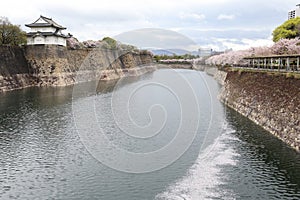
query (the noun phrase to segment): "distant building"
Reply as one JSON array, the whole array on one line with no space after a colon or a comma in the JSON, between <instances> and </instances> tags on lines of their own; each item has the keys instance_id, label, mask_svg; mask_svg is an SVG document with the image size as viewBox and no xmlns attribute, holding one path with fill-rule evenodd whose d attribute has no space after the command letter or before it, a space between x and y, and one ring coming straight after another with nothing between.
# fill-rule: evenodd
<instances>
[{"instance_id":1,"label":"distant building","mask_svg":"<svg viewBox=\"0 0 300 200\"><path fill-rule=\"evenodd\" d=\"M199 48L198 51L198 55L201 57L211 56L213 51L211 48Z\"/></svg>"},{"instance_id":2,"label":"distant building","mask_svg":"<svg viewBox=\"0 0 300 200\"><path fill-rule=\"evenodd\" d=\"M66 40L70 35L68 36L63 34L62 31L66 29L66 28L58 24L51 19L43 16L40 16L36 21L30 24L26 24L27 27L31 28L31 31L27 33L27 45L47 44L51 44L58 45L66 46Z\"/></svg>"},{"instance_id":3,"label":"distant building","mask_svg":"<svg viewBox=\"0 0 300 200\"><path fill-rule=\"evenodd\" d=\"M288 19L293 19L297 17L300 17L300 4L298 4L296 9L295 10L291 10L288 14Z\"/></svg>"}]
</instances>

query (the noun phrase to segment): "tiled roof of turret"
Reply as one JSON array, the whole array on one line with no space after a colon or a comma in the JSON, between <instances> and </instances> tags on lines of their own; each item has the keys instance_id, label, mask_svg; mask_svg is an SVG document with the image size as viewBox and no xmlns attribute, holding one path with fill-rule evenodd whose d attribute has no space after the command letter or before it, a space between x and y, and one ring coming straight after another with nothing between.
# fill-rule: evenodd
<instances>
[{"instance_id":1,"label":"tiled roof of turret","mask_svg":"<svg viewBox=\"0 0 300 200\"><path fill-rule=\"evenodd\" d=\"M51 19L53 18L49 18L41 15L40 18L39 18L34 22L30 24L26 24L25 26L30 27L54 27L60 29L66 29L66 28L58 24ZM43 23L39 22L38 22L41 18L44 22Z\"/></svg>"},{"instance_id":2,"label":"tiled roof of turret","mask_svg":"<svg viewBox=\"0 0 300 200\"><path fill-rule=\"evenodd\" d=\"M51 32L30 32L26 34L28 35L27 36L31 37L42 36L46 36L44 37L49 36L56 36L65 38L69 38L70 36L62 34L61 34L54 32L55 33Z\"/></svg>"}]
</instances>

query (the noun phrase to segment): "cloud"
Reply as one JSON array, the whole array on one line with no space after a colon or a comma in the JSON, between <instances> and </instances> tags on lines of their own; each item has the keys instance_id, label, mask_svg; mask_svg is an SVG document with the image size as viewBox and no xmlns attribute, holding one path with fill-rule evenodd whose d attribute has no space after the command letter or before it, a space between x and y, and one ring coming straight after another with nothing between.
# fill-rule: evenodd
<instances>
[{"instance_id":1,"label":"cloud","mask_svg":"<svg viewBox=\"0 0 300 200\"><path fill-rule=\"evenodd\" d=\"M249 39L254 40L268 38L276 27L284 22L287 18L287 12L295 7L295 0L273 0L271 5L269 1L253 0L240 3L236 0L188 0L184 1L164 0L148 0L142 1L130 0L126 1L116 0L95 0L75 1L71 3L68 1L54 0L50 1L30 0L24 1L10 0L8 1L3 1L0 7L1 16L7 16L12 23L21 25L24 30L28 31L24 25L33 21L41 14L52 18L58 23L67 27L66 34L68 31L81 41L89 39L98 40L106 36L112 37L121 33L133 30L147 28L159 28L177 31L185 36L189 37L201 46L211 44L218 44L220 49L224 47L222 42L214 41L214 38L219 38L236 39L243 45L248 45L243 39Z\"/></svg>"},{"instance_id":2,"label":"cloud","mask_svg":"<svg viewBox=\"0 0 300 200\"><path fill-rule=\"evenodd\" d=\"M251 39L247 38L240 39L220 38L214 38L208 41L212 42L207 44L204 46L208 46L216 50L223 50L228 49L239 50L243 50L248 49L252 47L267 46L271 46L273 43L274 42L270 39L272 38L255 38Z\"/></svg>"},{"instance_id":3,"label":"cloud","mask_svg":"<svg viewBox=\"0 0 300 200\"><path fill-rule=\"evenodd\" d=\"M192 20L190 19L200 21L205 19L206 17L204 14L190 13L181 12L179 17L182 19L185 19Z\"/></svg>"},{"instance_id":4,"label":"cloud","mask_svg":"<svg viewBox=\"0 0 300 200\"><path fill-rule=\"evenodd\" d=\"M231 14L232 15L221 14L216 18L219 20L231 20L235 19L235 15Z\"/></svg>"},{"instance_id":5,"label":"cloud","mask_svg":"<svg viewBox=\"0 0 300 200\"><path fill-rule=\"evenodd\" d=\"M131 44L137 46L141 48L149 48L172 49L177 48L189 50L191 46L195 47L196 43L189 38L177 32L163 29L151 28L148 28L144 29L139 29L123 33L114 37L114 38L123 43Z\"/></svg>"}]
</instances>

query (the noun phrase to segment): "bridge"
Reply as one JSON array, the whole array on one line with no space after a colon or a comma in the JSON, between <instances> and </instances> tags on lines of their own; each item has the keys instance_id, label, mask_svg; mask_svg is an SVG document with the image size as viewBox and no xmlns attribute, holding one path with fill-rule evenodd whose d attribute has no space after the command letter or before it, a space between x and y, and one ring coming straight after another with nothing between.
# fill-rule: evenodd
<instances>
[{"instance_id":1,"label":"bridge","mask_svg":"<svg viewBox=\"0 0 300 200\"><path fill-rule=\"evenodd\" d=\"M169 67L172 68L192 69L197 70L204 71L205 65L205 60L202 58L199 58L195 59L172 59L160 60L156 63L161 64L160 66L164 65Z\"/></svg>"},{"instance_id":2,"label":"bridge","mask_svg":"<svg viewBox=\"0 0 300 200\"><path fill-rule=\"evenodd\" d=\"M247 68L275 71L290 72L300 72L300 55L298 54L296 55L283 55L263 56L259 56L245 57L244 60L244 64L235 65L232 67Z\"/></svg>"}]
</instances>

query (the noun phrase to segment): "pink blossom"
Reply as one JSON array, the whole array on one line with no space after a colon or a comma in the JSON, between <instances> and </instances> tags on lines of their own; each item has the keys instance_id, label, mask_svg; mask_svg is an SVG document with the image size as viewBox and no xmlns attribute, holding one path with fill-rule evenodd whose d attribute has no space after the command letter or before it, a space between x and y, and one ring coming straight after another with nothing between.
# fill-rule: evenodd
<instances>
[{"instance_id":1,"label":"pink blossom","mask_svg":"<svg viewBox=\"0 0 300 200\"><path fill-rule=\"evenodd\" d=\"M294 38L296 39L282 39L277 42L270 47L253 47L247 50L233 51L227 52L219 55L213 56L209 58L206 60L206 64L213 65L234 65L243 64L246 62L243 58L251 56L267 56L274 55L295 54L300 54L300 42L299 38Z\"/></svg>"},{"instance_id":2,"label":"pink blossom","mask_svg":"<svg viewBox=\"0 0 300 200\"><path fill-rule=\"evenodd\" d=\"M300 42L299 38L294 38L296 39L282 39L277 42L273 45L271 49L272 49L272 53L276 55L291 54L300 54Z\"/></svg>"},{"instance_id":3,"label":"pink blossom","mask_svg":"<svg viewBox=\"0 0 300 200\"><path fill-rule=\"evenodd\" d=\"M77 38L71 37L67 39L67 46L72 49L79 49L81 47L81 43L79 42Z\"/></svg>"},{"instance_id":4,"label":"pink blossom","mask_svg":"<svg viewBox=\"0 0 300 200\"><path fill-rule=\"evenodd\" d=\"M100 41L86 40L88 41L83 41L83 43L84 47L91 48L95 48L100 46L101 44L101 42Z\"/></svg>"}]
</instances>

